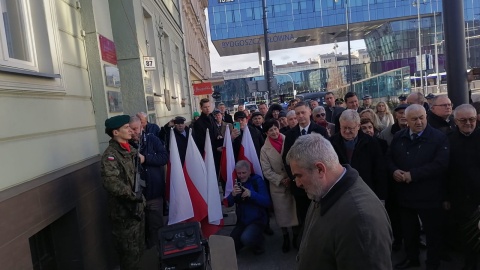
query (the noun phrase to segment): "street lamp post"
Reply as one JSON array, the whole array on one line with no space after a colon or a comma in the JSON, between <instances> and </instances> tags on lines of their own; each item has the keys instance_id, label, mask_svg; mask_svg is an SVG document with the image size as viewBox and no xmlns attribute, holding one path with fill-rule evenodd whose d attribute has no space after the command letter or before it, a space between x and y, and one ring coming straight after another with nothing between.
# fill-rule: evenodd
<instances>
[{"instance_id":1,"label":"street lamp post","mask_svg":"<svg viewBox=\"0 0 480 270\"><path fill-rule=\"evenodd\" d=\"M437 24L436 17L436 12L434 12L434 41L435 59L436 78L436 93L440 93L440 83L441 81L439 77L439 69L438 50L437 29L436 24Z\"/></svg>"},{"instance_id":2,"label":"street lamp post","mask_svg":"<svg viewBox=\"0 0 480 270\"><path fill-rule=\"evenodd\" d=\"M420 0L415 0L413 3L414 8L416 5L417 9L417 13L418 29L418 54L420 62L419 73L420 71L420 86L422 90L422 91L425 95L425 93L423 85L423 59L421 49L422 45L421 44L421 30L420 11Z\"/></svg>"},{"instance_id":3,"label":"street lamp post","mask_svg":"<svg viewBox=\"0 0 480 270\"><path fill-rule=\"evenodd\" d=\"M348 77L350 82L350 86L349 88L352 93L354 91L353 86L353 76L352 72L351 55L351 47L350 36L349 17L349 4L348 0L345 0L345 7L346 27L347 36L348 56L348 65L349 75ZM340 0L335 0L335 2L338 2Z\"/></svg>"}]
</instances>

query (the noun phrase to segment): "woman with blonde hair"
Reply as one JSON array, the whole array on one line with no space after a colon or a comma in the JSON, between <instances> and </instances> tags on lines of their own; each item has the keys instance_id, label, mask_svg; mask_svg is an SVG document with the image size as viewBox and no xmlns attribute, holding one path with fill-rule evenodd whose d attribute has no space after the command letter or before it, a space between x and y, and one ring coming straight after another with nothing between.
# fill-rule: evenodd
<instances>
[{"instance_id":1,"label":"woman with blonde hair","mask_svg":"<svg viewBox=\"0 0 480 270\"><path fill-rule=\"evenodd\" d=\"M377 115L380 122L380 125L382 130L389 127L394 124L394 118L388 106L385 102L381 101L377 103L376 108L376 115Z\"/></svg>"}]
</instances>

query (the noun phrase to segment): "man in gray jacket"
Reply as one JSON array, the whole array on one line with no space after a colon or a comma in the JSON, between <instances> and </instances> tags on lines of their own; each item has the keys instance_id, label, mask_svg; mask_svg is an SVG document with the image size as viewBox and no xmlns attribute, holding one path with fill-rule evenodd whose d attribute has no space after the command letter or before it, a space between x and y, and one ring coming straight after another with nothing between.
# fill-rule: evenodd
<instances>
[{"instance_id":1,"label":"man in gray jacket","mask_svg":"<svg viewBox=\"0 0 480 270\"><path fill-rule=\"evenodd\" d=\"M302 241L297 258L298 264L298 269L321 269L325 270L334 269L348 270L352 269L387 270L392 269L391 256L392 233L387 214L382 204L373 191L362 181L357 171L348 165L344 168L339 162L338 157L329 141L317 133L298 137L288 153L286 158L290 165L297 186L303 188L312 201L307 214Z\"/></svg>"}]
</instances>

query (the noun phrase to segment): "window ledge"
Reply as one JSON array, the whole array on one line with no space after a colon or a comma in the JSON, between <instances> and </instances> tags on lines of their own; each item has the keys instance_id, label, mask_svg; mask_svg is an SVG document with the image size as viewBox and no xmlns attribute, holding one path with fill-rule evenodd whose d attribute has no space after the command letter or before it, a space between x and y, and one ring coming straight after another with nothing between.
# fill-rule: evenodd
<instances>
[{"instance_id":1,"label":"window ledge","mask_svg":"<svg viewBox=\"0 0 480 270\"><path fill-rule=\"evenodd\" d=\"M55 74L38 72L25 70L11 68L5 67L0 66L0 72L3 72L12 74L23 75L27 75L44 78L50 78L52 79L61 78L61 75L59 74Z\"/></svg>"}]
</instances>

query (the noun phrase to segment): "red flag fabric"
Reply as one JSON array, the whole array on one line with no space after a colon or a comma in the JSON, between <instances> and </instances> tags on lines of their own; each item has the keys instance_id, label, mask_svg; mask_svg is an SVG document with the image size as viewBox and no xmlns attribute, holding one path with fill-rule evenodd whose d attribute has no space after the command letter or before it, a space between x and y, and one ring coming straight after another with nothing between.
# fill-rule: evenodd
<instances>
[{"instance_id":1,"label":"red flag fabric","mask_svg":"<svg viewBox=\"0 0 480 270\"><path fill-rule=\"evenodd\" d=\"M222 149L221 164L221 174L222 180L226 182L225 191L224 190L225 199L233 190L234 179L236 178L235 167L235 160L230 132L230 128L226 128L224 139L224 144Z\"/></svg>"},{"instance_id":2,"label":"red flag fabric","mask_svg":"<svg viewBox=\"0 0 480 270\"><path fill-rule=\"evenodd\" d=\"M210 235L215 233L222 228L223 224L223 215L221 206L221 202L218 185L215 165L213 151L210 139L208 128L206 132L205 149L205 163L206 171L207 193L208 217L208 222L202 222L202 228L203 236L208 238Z\"/></svg>"},{"instance_id":3,"label":"red flag fabric","mask_svg":"<svg viewBox=\"0 0 480 270\"><path fill-rule=\"evenodd\" d=\"M169 216L168 225L175 224L189 219L193 217L194 213L192 204L182 168L178 149L173 129L170 130L170 143L169 174L170 176L167 180L169 188Z\"/></svg>"},{"instance_id":4,"label":"red flag fabric","mask_svg":"<svg viewBox=\"0 0 480 270\"><path fill-rule=\"evenodd\" d=\"M195 143L191 132L189 135L185 159L183 170L187 187L188 188L189 196L193 206L194 216L193 220L199 222L208 216L207 197L207 178L205 164L203 158L198 149Z\"/></svg>"},{"instance_id":5,"label":"red flag fabric","mask_svg":"<svg viewBox=\"0 0 480 270\"><path fill-rule=\"evenodd\" d=\"M244 160L248 161L251 165L251 166L252 173L254 173L262 176L263 174L259 160L257 154L248 126L246 127L245 127L243 131L243 135L240 149L239 153L238 160Z\"/></svg>"}]
</instances>

